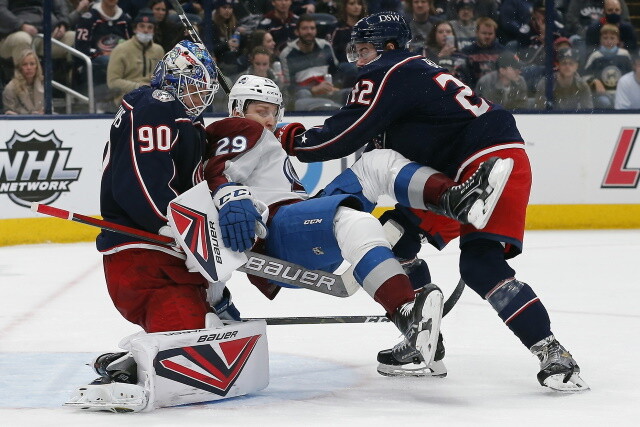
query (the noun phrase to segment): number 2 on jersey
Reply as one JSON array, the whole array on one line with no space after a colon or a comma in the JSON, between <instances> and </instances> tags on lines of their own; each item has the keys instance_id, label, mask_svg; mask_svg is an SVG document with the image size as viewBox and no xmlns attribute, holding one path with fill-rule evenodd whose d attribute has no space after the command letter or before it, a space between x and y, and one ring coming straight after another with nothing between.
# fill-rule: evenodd
<instances>
[{"instance_id":1,"label":"number 2 on jersey","mask_svg":"<svg viewBox=\"0 0 640 427\"><path fill-rule=\"evenodd\" d=\"M487 112L490 108L487 102L483 98L479 97L480 103L479 105L472 104L467 97L475 96L473 90L468 86L455 77L449 74L441 73L434 77L434 79L439 86L444 90L450 82L454 84L458 87L458 90L455 97L460 106L467 110L477 117Z\"/></svg>"}]
</instances>

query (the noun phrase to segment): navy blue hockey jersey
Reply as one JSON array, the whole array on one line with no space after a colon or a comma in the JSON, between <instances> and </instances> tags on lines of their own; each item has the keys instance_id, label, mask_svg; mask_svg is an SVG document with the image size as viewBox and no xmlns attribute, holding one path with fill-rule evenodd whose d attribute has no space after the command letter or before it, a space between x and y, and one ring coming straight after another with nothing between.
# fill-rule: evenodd
<instances>
[{"instance_id":1,"label":"navy blue hockey jersey","mask_svg":"<svg viewBox=\"0 0 640 427\"><path fill-rule=\"evenodd\" d=\"M430 166L454 177L460 164L472 154L487 147L503 143L523 141L512 115L501 107L478 96L468 86L426 58L402 51L389 51L359 70L359 78L353 89L346 106L324 122L322 127L313 128L296 137L294 153L302 162L322 161L343 157L369 143L369 148L388 148L396 150L411 160Z\"/></svg>"},{"instance_id":2,"label":"navy blue hockey jersey","mask_svg":"<svg viewBox=\"0 0 640 427\"><path fill-rule=\"evenodd\" d=\"M167 204L174 198L203 180L202 158L204 154L206 138L201 117L192 123L180 102L167 92L147 86L143 86L124 96L122 103L111 126L110 137L106 145L103 157L103 170L100 199L102 216L105 220L154 233L167 223ZM98 251L107 252L134 246L151 247L135 238L103 230L97 239Z\"/></svg>"}]
</instances>

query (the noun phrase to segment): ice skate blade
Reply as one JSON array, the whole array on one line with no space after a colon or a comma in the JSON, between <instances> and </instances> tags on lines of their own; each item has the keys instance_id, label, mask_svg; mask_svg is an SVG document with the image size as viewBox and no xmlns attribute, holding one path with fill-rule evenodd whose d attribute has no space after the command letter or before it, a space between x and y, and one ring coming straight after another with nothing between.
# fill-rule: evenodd
<instances>
[{"instance_id":1,"label":"ice skate blade","mask_svg":"<svg viewBox=\"0 0 640 427\"><path fill-rule=\"evenodd\" d=\"M509 178L514 164L513 158L499 159L494 165L489 175L488 182L492 189L489 196L483 201L478 199L470 209L468 215L468 222L476 228L481 229L485 227L489 220L497 204Z\"/></svg>"},{"instance_id":2,"label":"ice skate blade","mask_svg":"<svg viewBox=\"0 0 640 427\"><path fill-rule=\"evenodd\" d=\"M428 365L433 362L436 350L439 333L442 314L444 297L442 292L438 288L429 293L423 306L422 312L422 316L424 320L421 325L416 340L415 348L421 355L423 359Z\"/></svg>"},{"instance_id":3,"label":"ice skate blade","mask_svg":"<svg viewBox=\"0 0 640 427\"><path fill-rule=\"evenodd\" d=\"M569 393L580 392L590 390L590 388L582 378L577 374L572 375L567 382L563 382L565 375L563 374L556 374L550 376L543 381L544 385L555 391Z\"/></svg>"},{"instance_id":4,"label":"ice skate blade","mask_svg":"<svg viewBox=\"0 0 640 427\"><path fill-rule=\"evenodd\" d=\"M428 366L423 362L418 364L414 363L409 363L401 365L388 365L380 363L378 366L377 371L380 375L391 377L412 377L443 378L447 376L447 371L443 361L434 361Z\"/></svg>"}]
</instances>

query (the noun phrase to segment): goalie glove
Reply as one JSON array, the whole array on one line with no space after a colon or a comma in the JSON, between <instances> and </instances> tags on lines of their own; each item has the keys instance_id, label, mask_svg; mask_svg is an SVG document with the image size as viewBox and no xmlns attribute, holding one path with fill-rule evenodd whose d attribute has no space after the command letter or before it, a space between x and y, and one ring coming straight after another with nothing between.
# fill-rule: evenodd
<instances>
[{"instance_id":1,"label":"goalie glove","mask_svg":"<svg viewBox=\"0 0 640 427\"><path fill-rule=\"evenodd\" d=\"M240 185L236 183L229 183L219 186L217 190L212 196L215 205L219 212L219 221L224 245L235 251L243 252L251 248L254 244L256 235L262 238L266 237L267 231L261 215L257 210L256 205L262 208L266 206L253 198L248 187Z\"/></svg>"},{"instance_id":2,"label":"goalie glove","mask_svg":"<svg viewBox=\"0 0 640 427\"><path fill-rule=\"evenodd\" d=\"M295 142L295 137L305 132L306 130L302 124L298 123L289 123L277 128L274 134L281 144L284 149L287 153L289 155L295 156L294 152Z\"/></svg>"}]
</instances>

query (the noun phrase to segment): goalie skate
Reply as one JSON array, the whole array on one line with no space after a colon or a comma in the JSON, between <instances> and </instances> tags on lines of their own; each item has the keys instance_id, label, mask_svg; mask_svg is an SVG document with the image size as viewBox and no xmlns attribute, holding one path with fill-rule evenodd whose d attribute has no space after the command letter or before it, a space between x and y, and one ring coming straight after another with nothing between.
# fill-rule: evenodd
<instances>
[{"instance_id":1,"label":"goalie skate","mask_svg":"<svg viewBox=\"0 0 640 427\"><path fill-rule=\"evenodd\" d=\"M409 346L406 339L399 343L391 349L382 350L378 354L377 359L379 363L377 370L379 374L384 376L425 377L436 377L441 378L446 377L447 371L443 361L445 351L441 333L439 336L433 363L428 364L425 363L419 352Z\"/></svg>"},{"instance_id":2,"label":"goalie skate","mask_svg":"<svg viewBox=\"0 0 640 427\"><path fill-rule=\"evenodd\" d=\"M514 164L513 159L502 159L493 157L480 164L479 168L467 180L456 186L452 187L441 196L441 205L445 215L464 223L468 223L479 229L484 228L489 220L495 208L506 185Z\"/></svg>"},{"instance_id":3,"label":"goalie skate","mask_svg":"<svg viewBox=\"0 0 640 427\"><path fill-rule=\"evenodd\" d=\"M114 382L106 384L95 384L79 387L69 401L63 405L89 411L105 411L118 413L133 412L138 412L145 408L148 400L148 396L144 388L138 385Z\"/></svg>"},{"instance_id":4,"label":"goalie skate","mask_svg":"<svg viewBox=\"0 0 640 427\"><path fill-rule=\"evenodd\" d=\"M441 290L434 284L428 284L423 289L416 293L414 301L408 303L399 308L392 316L392 320L398 329L402 332L406 339L409 348L417 351L428 364L433 362L438 339L443 307L443 295Z\"/></svg>"},{"instance_id":5,"label":"goalie skate","mask_svg":"<svg viewBox=\"0 0 640 427\"><path fill-rule=\"evenodd\" d=\"M556 391L565 392L576 392L589 390L589 387L579 375L580 369L578 365L569 352L552 335L534 344L530 349L532 353L538 357L541 369L537 376L539 383Z\"/></svg>"}]
</instances>

